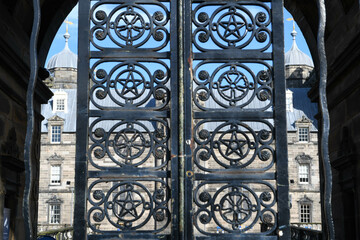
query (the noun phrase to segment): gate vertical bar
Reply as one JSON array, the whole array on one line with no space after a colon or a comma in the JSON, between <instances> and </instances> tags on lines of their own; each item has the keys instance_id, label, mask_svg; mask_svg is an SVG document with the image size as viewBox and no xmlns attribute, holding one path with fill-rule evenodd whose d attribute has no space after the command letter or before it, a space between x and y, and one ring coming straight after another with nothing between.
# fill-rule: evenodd
<instances>
[{"instance_id":1,"label":"gate vertical bar","mask_svg":"<svg viewBox=\"0 0 360 240\"><path fill-rule=\"evenodd\" d=\"M184 1L184 8L183 6L184 16L182 20L184 37L183 39L184 45L183 61L184 69L184 74L183 82L185 91L183 95L184 101L184 127L185 155L184 153L185 161L185 167L184 176L185 190L184 217L185 221L184 225L185 231L185 239L194 239L193 222L193 210L192 206L193 198L193 188L194 174L192 150L193 146L193 117L192 106L193 102L192 98L192 70L193 66L192 41L192 1Z\"/></svg>"},{"instance_id":2,"label":"gate vertical bar","mask_svg":"<svg viewBox=\"0 0 360 240\"><path fill-rule=\"evenodd\" d=\"M285 89L286 87L284 67L284 33L283 4L283 0L273 0L273 42L277 44L273 44L274 72L274 82L275 94L274 92L275 105L274 109L275 119L276 156L277 162L276 166L277 178L278 217L278 233L280 239L290 239L290 228L289 223L290 217L289 204L290 206L289 197L288 163L287 140L286 107L286 102Z\"/></svg>"},{"instance_id":3,"label":"gate vertical bar","mask_svg":"<svg viewBox=\"0 0 360 240\"><path fill-rule=\"evenodd\" d=\"M77 128L76 137L75 181L75 196L74 223L74 232L73 239L83 240L87 239L87 224L86 215L87 189L87 160L88 138L88 132L89 120L88 115L89 101L88 97L89 93L89 31L90 27L89 22L90 0L79 0L79 16L78 39L78 71L77 102L77 120L76 124Z\"/></svg>"},{"instance_id":4,"label":"gate vertical bar","mask_svg":"<svg viewBox=\"0 0 360 240\"><path fill-rule=\"evenodd\" d=\"M185 146L186 138L186 126L185 99L184 95L186 91L186 71L184 66L185 52L184 27L184 10L186 4L184 0L177 0L178 4L177 8L177 12L178 36L177 42L178 46L178 56L177 69L179 74L178 79L179 93L178 100L179 134L178 142L179 148L179 191L180 189L179 198L179 219L180 239L186 239L186 235L187 229L185 226L186 220L186 204L187 200L186 195L186 182L185 178L186 160L186 144Z\"/></svg>"},{"instance_id":5,"label":"gate vertical bar","mask_svg":"<svg viewBox=\"0 0 360 240\"><path fill-rule=\"evenodd\" d=\"M171 90L172 103L171 112L171 126L178 126L180 125L179 112L179 108L175 107L179 105L179 81L180 83L179 70L180 72L178 61L179 63L179 46L178 42L180 38L178 36L180 33L179 14L180 10L178 1L171 1L170 9L171 13L170 38L170 43L171 49L170 53L171 63L172 67L171 72L172 77L176 79L176 81L172 81ZM181 216L180 213L180 201L181 197L179 176L180 170L179 162L181 158L179 155L179 141L180 127L177 131L174 127L171 133L171 195L172 217L172 232L171 234L174 240L180 239L181 232L180 223Z\"/></svg>"}]
</instances>

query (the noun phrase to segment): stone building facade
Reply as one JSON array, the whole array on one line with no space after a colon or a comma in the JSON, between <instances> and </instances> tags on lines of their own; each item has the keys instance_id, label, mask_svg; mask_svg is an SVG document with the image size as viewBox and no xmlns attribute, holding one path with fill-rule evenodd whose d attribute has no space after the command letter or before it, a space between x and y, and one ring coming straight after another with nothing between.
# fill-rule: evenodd
<instances>
[{"instance_id":1,"label":"stone building facade","mask_svg":"<svg viewBox=\"0 0 360 240\"><path fill-rule=\"evenodd\" d=\"M73 63L76 56L68 53L67 43L69 36L65 34L66 44L65 49L60 53L54 56L47 67L51 73L51 77L46 82L55 95L48 104L43 106L42 112L46 120L42 123L41 150L41 163L40 184L38 230L42 231L53 228L60 228L72 225L73 206L74 200L75 148L76 141L75 136L76 104L76 67ZM298 49L295 38L296 34L295 29L292 33L293 39L293 46L286 54L286 58L287 96L287 115L289 172L291 208L291 223L316 229L321 229L321 215L320 190L317 122L314 117L318 113L316 104L311 103L307 96L309 89L309 80L312 76L313 64L311 59ZM67 62L65 58L72 59Z\"/></svg>"}]
</instances>

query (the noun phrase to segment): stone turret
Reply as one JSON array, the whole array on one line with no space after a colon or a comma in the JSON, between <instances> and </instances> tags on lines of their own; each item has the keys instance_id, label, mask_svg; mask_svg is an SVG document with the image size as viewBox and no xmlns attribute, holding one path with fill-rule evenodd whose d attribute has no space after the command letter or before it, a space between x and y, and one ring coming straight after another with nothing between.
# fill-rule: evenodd
<instances>
[{"instance_id":1,"label":"stone turret","mask_svg":"<svg viewBox=\"0 0 360 240\"><path fill-rule=\"evenodd\" d=\"M51 77L45 81L48 87L55 89L73 89L77 87L77 55L71 51L68 45L68 41L70 37L70 35L67 30L66 33L63 35L65 39L65 46L63 50L57 54L51 57L46 68L50 71Z\"/></svg>"},{"instance_id":2,"label":"stone turret","mask_svg":"<svg viewBox=\"0 0 360 240\"><path fill-rule=\"evenodd\" d=\"M307 84L307 81L310 77L314 69L314 65L312 59L307 55L299 49L296 43L296 37L297 33L294 26L291 35L293 39L293 43L291 49L285 53L285 73L287 88L294 88L309 87L309 84Z\"/></svg>"}]
</instances>

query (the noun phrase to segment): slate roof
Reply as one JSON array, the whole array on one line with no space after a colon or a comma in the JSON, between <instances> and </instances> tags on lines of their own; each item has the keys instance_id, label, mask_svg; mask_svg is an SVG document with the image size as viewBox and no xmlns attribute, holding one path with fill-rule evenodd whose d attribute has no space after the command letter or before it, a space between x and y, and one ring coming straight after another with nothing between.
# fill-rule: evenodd
<instances>
[{"instance_id":1,"label":"slate roof","mask_svg":"<svg viewBox=\"0 0 360 240\"><path fill-rule=\"evenodd\" d=\"M317 103L311 103L307 95L309 88L293 88L289 89L293 92L293 106L294 110L291 112L287 111L287 131L296 131L295 125L295 121L299 120L304 116L308 118L313 121L311 131L317 131L317 122L314 116L318 113L317 107ZM76 131L76 89L64 89L60 91L65 91L68 95L67 106L67 112L63 112L59 111L53 112L53 102L51 99L48 104L42 105L41 113L46 119L42 122L41 129L42 132L48 132L48 119L55 115L65 119L63 130L63 132L71 133ZM209 130L215 129L220 123L210 123L205 127ZM249 126L255 130L261 129L261 126L256 124L252 124ZM110 129L113 123L109 121L104 128L106 129ZM260 101L254 101L251 106L255 107L259 104L261 104ZM216 103L210 101L209 106ZM153 102L149 102L148 105L153 105ZM57 89L52 89L53 92L58 91ZM150 125L146 127L152 128ZM271 112L271 109L267 110Z\"/></svg>"}]
</instances>

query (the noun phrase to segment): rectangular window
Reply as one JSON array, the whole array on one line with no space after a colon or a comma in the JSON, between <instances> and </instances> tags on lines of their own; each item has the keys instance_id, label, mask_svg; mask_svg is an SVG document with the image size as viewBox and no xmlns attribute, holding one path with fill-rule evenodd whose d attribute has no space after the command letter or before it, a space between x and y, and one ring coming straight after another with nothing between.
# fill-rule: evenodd
<instances>
[{"instance_id":1,"label":"rectangular window","mask_svg":"<svg viewBox=\"0 0 360 240\"><path fill-rule=\"evenodd\" d=\"M50 204L49 207L49 223L52 224L60 224L60 204Z\"/></svg>"},{"instance_id":2,"label":"rectangular window","mask_svg":"<svg viewBox=\"0 0 360 240\"><path fill-rule=\"evenodd\" d=\"M303 223L310 223L311 221L311 206L308 204L301 204L300 207L300 222Z\"/></svg>"},{"instance_id":3,"label":"rectangular window","mask_svg":"<svg viewBox=\"0 0 360 240\"><path fill-rule=\"evenodd\" d=\"M300 128L298 129L299 141L302 142L308 142L309 140L309 128Z\"/></svg>"},{"instance_id":4,"label":"rectangular window","mask_svg":"<svg viewBox=\"0 0 360 240\"><path fill-rule=\"evenodd\" d=\"M299 167L299 182L302 183L309 183L309 165L307 164L300 164Z\"/></svg>"},{"instance_id":5,"label":"rectangular window","mask_svg":"<svg viewBox=\"0 0 360 240\"><path fill-rule=\"evenodd\" d=\"M64 111L65 109L65 99L57 99L56 102L56 110L59 111Z\"/></svg>"},{"instance_id":6,"label":"rectangular window","mask_svg":"<svg viewBox=\"0 0 360 240\"><path fill-rule=\"evenodd\" d=\"M60 185L61 181L61 166L59 165L52 165L51 168L51 182L49 182L53 185Z\"/></svg>"},{"instance_id":7,"label":"rectangular window","mask_svg":"<svg viewBox=\"0 0 360 240\"><path fill-rule=\"evenodd\" d=\"M61 126L56 125L51 127L51 142L54 143L60 143L61 141Z\"/></svg>"}]
</instances>

